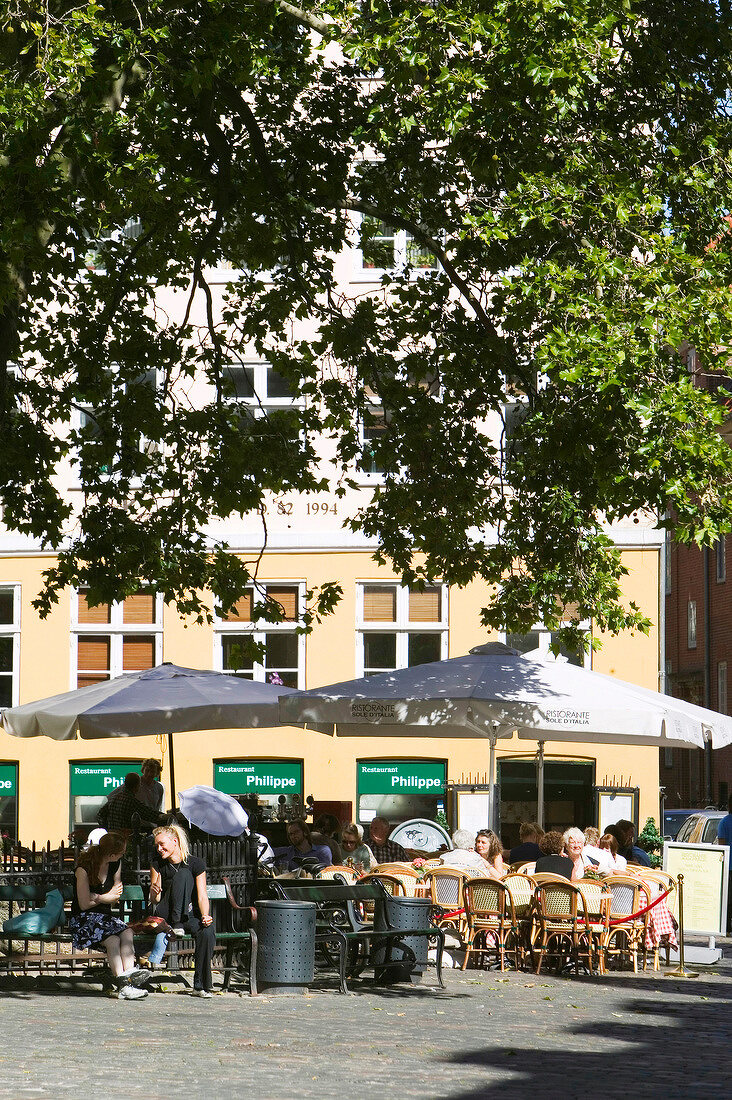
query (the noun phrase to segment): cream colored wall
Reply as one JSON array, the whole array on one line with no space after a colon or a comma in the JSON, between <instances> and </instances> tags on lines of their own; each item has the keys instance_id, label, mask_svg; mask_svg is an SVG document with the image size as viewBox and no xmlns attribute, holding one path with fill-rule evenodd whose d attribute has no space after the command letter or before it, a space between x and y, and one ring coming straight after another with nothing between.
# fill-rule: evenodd
<instances>
[{"instance_id":1,"label":"cream colored wall","mask_svg":"<svg viewBox=\"0 0 732 1100\"><path fill-rule=\"evenodd\" d=\"M488 748L486 741L431 738L333 738L313 732L286 728L178 734L175 738L176 785L179 790L196 783L212 783L214 758L292 757L305 759L304 792L318 799L351 800L355 806L356 760L363 757L448 759L448 778L455 781L487 772ZM161 753L153 737L58 743L44 738L17 739L0 732L0 760L19 761L19 834L24 842L62 839L69 830L69 761L89 759L137 760ZM377 567L366 552L268 553L260 570L260 579L301 580L311 587L332 579L342 584L345 595L336 613L316 627L307 641L306 674L308 688L355 676L356 581L390 578L390 573ZM50 558L0 558L0 583L16 582L22 585L20 701L25 702L70 689L69 599L64 599L45 622L39 621L30 603L40 586L41 570L50 564ZM577 759L596 759L596 782L613 779L642 787L640 820L658 815L658 749L571 745L547 742L546 755ZM602 638L604 645L593 661L595 668L655 689L658 681L658 636L655 624L649 636ZM173 609L165 609L163 659L192 667L213 667L213 628L182 621ZM481 586L475 584L449 593L450 656L457 656L488 637L480 622ZM658 608L658 553L654 550L626 550L623 561L631 572L623 584L626 596L635 600L656 624ZM533 756L535 743L512 740L499 746L498 757Z\"/></svg>"}]
</instances>

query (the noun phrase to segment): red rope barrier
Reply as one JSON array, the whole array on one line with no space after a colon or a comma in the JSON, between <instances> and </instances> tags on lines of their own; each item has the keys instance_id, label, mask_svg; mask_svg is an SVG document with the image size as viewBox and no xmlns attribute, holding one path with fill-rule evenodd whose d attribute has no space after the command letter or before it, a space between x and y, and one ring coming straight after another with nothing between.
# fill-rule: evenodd
<instances>
[{"instance_id":1,"label":"red rope barrier","mask_svg":"<svg viewBox=\"0 0 732 1100\"><path fill-rule=\"evenodd\" d=\"M632 921L648 912L662 901L672 892L670 888L657 897L651 904L634 913L608 921L610 925L617 925ZM440 914L440 920L449 919L464 914L466 910L464 908L449 912Z\"/></svg>"},{"instance_id":2,"label":"red rope barrier","mask_svg":"<svg viewBox=\"0 0 732 1100\"><path fill-rule=\"evenodd\" d=\"M640 910L635 913L609 921L609 925L616 925L629 922L648 912L663 900L671 893L670 888L657 897L651 904Z\"/></svg>"}]
</instances>

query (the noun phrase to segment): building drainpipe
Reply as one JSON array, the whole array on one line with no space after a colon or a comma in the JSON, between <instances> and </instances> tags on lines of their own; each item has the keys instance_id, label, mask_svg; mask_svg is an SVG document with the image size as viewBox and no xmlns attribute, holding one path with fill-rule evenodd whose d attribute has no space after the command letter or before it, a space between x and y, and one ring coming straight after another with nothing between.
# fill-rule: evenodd
<instances>
[{"instance_id":1,"label":"building drainpipe","mask_svg":"<svg viewBox=\"0 0 732 1100\"><path fill-rule=\"evenodd\" d=\"M708 546L703 547L704 625L704 707L711 709L711 619L710 606L711 602L710 593L710 555ZM712 746L711 741L707 741L704 748L704 765L705 797L706 805L712 805L713 800L712 779Z\"/></svg>"}]
</instances>

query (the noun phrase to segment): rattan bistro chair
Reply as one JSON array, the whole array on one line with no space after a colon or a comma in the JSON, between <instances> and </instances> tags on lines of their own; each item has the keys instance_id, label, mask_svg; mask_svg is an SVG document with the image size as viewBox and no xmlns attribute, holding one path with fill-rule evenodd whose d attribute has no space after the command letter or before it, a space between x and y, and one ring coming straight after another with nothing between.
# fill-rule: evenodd
<instances>
[{"instance_id":1,"label":"rattan bistro chair","mask_svg":"<svg viewBox=\"0 0 732 1100\"><path fill-rule=\"evenodd\" d=\"M634 974L638 972L638 957L640 952L643 962L643 969L645 969L647 952L646 945L648 922L648 912L630 921L626 920L618 924L610 924L605 937L604 952L607 963L617 962L621 968L626 959L632 961ZM605 878L604 883L611 892L610 921L620 920L648 907L650 901L650 890L642 881L634 876L614 874Z\"/></svg>"},{"instance_id":2,"label":"rattan bistro chair","mask_svg":"<svg viewBox=\"0 0 732 1100\"><path fill-rule=\"evenodd\" d=\"M463 940L467 933L467 922L465 912L464 886L473 879L457 868L440 867L428 872L424 878L424 886L429 889L429 896L437 912L434 921L440 927L454 929Z\"/></svg>"},{"instance_id":3,"label":"rattan bistro chair","mask_svg":"<svg viewBox=\"0 0 732 1100\"><path fill-rule=\"evenodd\" d=\"M518 924L510 891L502 881L485 878L474 878L464 884L464 897L467 927L465 938L465 957L461 969L466 970L470 954L478 954L483 960L492 955L498 962L501 971L505 971L506 955L511 953L517 971L520 967L522 955Z\"/></svg>"},{"instance_id":4,"label":"rattan bistro chair","mask_svg":"<svg viewBox=\"0 0 732 1100\"><path fill-rule=\"evenodd\" d=\"M403 884L405 896L411 897L415 896L415 888L420 879L420 875L411 865L397 862L379 864L372 868L372 873L383 874L396 878Z\"/></svg>"},{"instance_id":5,"label":"rattan bistro chair","mask_svg":"<svg viewBox=\"0 0 732 1100\"><path fill-rule=\"evenodd\" d=\"M553 962L559 972L569 963L573 963L577 973L582 962L591 974L597 969L602 972L602 943L605 925L591 921L583 893L579 887L565 879L560 882L543 882L536 887L534 898L535 925L532 931L532 942L531 947L535 970L538 975L545 957Z\"/></svg>"},{"instance_id":6,"label":"rattan bistro chair","mask_svg":"<svg viewBox=\"0 0 732 1100\"><path fill-rule=\"evenodd\" d=\"M332 880L338 878L345 880L348 884L352 884L358 881L358 877L352 868L342 865L332 865L322 869L319 873L317 877L323 879L328 879Z\"/></svg>"}]
</instances>

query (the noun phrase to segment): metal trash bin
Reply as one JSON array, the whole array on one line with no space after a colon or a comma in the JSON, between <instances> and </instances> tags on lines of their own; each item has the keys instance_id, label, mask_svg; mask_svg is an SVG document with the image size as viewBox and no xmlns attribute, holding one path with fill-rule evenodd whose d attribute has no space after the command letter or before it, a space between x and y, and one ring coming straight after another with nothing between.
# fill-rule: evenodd
<instances>
[{"instance_id":1,"label":"metal trash bin","mask_svg":"<svg viewBox=\"0 0 732 1100\"><path fill-rule=\"evenodd\" d=\"M314 902L303 902L280 899L270 899L257 901L257 923L256 928L258 940L257 981L260 991L301 993L306 991L314 977L315 955L316 906Z\"/></svg>"},{"instance_id":2,"label":"metal trash bin","mask_svg":"<svg viewBox=\"0 0 732 1100\"><path fill-rule=\"evenodd\" d=\"M390 984L396 982L409 982L416 983L420 981L428 961L429 939L425 936L408 936L409 929L424 929L430 926L430 912L433 904L429 898L388 897L375 907L374 930L396 929L405 931L405 937L392 941L390 958L387 963L388 946L375 946L372 957L375 979L379 984Z\"/></svg>"}]
</instances>

